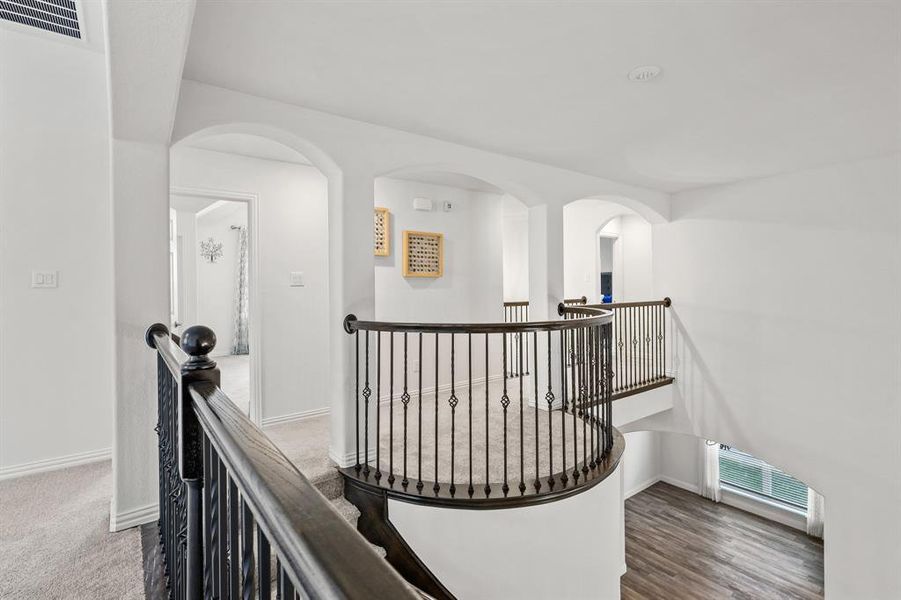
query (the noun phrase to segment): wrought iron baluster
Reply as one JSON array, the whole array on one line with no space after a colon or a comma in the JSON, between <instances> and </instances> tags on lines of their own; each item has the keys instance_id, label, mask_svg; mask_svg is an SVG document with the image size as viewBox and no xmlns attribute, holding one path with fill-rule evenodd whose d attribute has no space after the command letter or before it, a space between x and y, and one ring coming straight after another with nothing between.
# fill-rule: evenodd
<instances>
[{"instance_id":1,"label":"wrought iron baluster","mask_svg":"<svg viewBox=\"0 0 901 600\"><path fill-rule=\"evenodd\" d=\"M535 406L534 415L535 449L535 478L533 483L536 493L540 491L541 487L539 457L540 457L539 414L539 399L538 392L539 388L538 377L538 372L537 331L533 333L533 346L536 350L533 354L534 363L531 375L533 379L534 387L534 394L533 398ZM550 356L550 347L548 347L548 356ZM528 335L526 341L528 344Z\"/></svg>"},{"instance_id":2,"label":"wrought iron baluster","mask_svg":"<svg viewBox=\"0 0 901 600\"><path fill-rule=\"evenodd\" d=\"M361 468L360 457L360 372L360 352L359 331L354 332L355 362L355 445L356 453L355 469L358 474Z\"/></svg>"},{"instance_id":3,"label":"wrought iron baluster","mask_svg":"<svg viewBox=\"0 0 901 600\"><path fill-rule=\"evenodd\" d=\"M364 433L365 461L363 471L363 475L368 478L370 471L369 422L369 410L370 398L372 393L370 385L370 340L369 331L365 332L365 383L363 392L364 402Z\"/></svg>"},{"instance_id":4,"label":"wrought iron baluster","mask_svg":"<svg viewBox=\"0 0 901 600\"><path fill-rule=\"evenodd\" d=\"M212 491L215 487L214 480L210 475L213 471L212 466L213 462L211 445L207 437L202 435L203 468L206 475L202 495L203 513L205 517L203 521L203 588L205 597L211 596L213 592L211 567L214 561L212 551L213 545L212 511L212 504L211 497Z\"/></svg>"},{"instance_id":5,"label":"wrought iron baluster","mask_svg":"<svg viewBox=\"0 0 901 600\"><path fill-rule=\"evenodd\" d=\"M438 437L439 419L439 334L435 333L435 384L434 391L435 395L434 410L434 477L433 492L438 495L440 488L438 473L439 463L439 441Z\"/></svg>"},{"instance_id":6,"label":"wrought iron baluster","mask_svg":"<svg viewBox=\"0 0 901 600\"><path fill-rule=\"evenodd\" d=\"M376 390L374 408L376 417L375 434L375 449L376 453L375 464L375 477L376 483L380 481L382 474L380 467L380 449L382 436L381 429L381 361L382 363L381 331L377 332L376 365Z\"/></svg>"},{"instance_id":7,"label":"wrought iron baluster","mask_svg":"<svg viewBox=\"0 0 901 600\"><path fill-rule=\"evenodd\" d=\"M389 474L387 480L389 486L393 486L395 480L393 459L394 455L394 403L394 339L395 337L394 332L389 332L389 433Z\"/></svg>"},{"instance_id":8,"label":"wrought iron baluster","mask_svg":"<svg viewBox=\"0 0 901 600\"><path fill-rule=\"evenodd\" d=\"M221 566L220 553L221 545L219 541L220 533L219 521L220 517L220 493L221 487L219 483L220 472L218 455L212 445L210 451L211 455L209 475L208 479L210 490L210 509L209 513L210 541L210 572L212 597L217 598L221 597L222 593L220 570Z\"/></svg>"},{"instance_id":9,"label":"wrought iron baluster","mask_svg":"<svg viewBox=\"0 0 901 600\"><path fill-rule=\"evenodd\" d=\"M561 330L559 334L560 342L561 396L562 410L561 414L562 460L562 467L561 484L565 487L568 480L566 461L566 414L568 407L567 390L566 347L565 349L566 330ZM554 481L554 471L551 463L549 478L549 484L553 489ZM549 339L548 346L550 350L551 344L551 332L548 332ZM549 373L551 369L550 362L551 358L549 353L548 359L549 363L548 369ZM553 416L549 410L549 419L552 420ZM550 386L551 378L549 374L548 382ZM551 445L551 457L554 448Z\"/></svg>"},{"instance_id":10,"label":"wrought iron baluster","mask_svg":"<svg viewBox=\"0 0 901 600\"><path fill-rule=\"evenodd\" d=\"M284 589L284 578L283 567L282 569L280 558L276 555L276 600L285 600Z\"/></svg>"},{"instance_id":11,"label":"wrought iron baluster","mask_svg":"<svg viewBox=\"0 0 901 600\"><path fill-rule=\"evenodd\" d=\"M505 377L503 385L503 392L501 400L501 404L503 409L503 470L504 472L502 490L505 496L509 493L508 477L508 452L507 448L508 440L508 435L507 430L508 422L507 418L508 414L508 408L510 401L507 391L507 380ZM504 333L504 347L505 349L503 358L504 364L504 371L507 371L506 333Z\"/></svg>"},{"instance_id":12,"label":"wrought iron baluster","mask_svg":"<svg viewBox=\"0 0 901 600\"><path fill-rule=\"evenodd\" d=\"M578 483L580 473L578 469L578 447L577 420L579 397L579 393L577 385L576 344L576 329L571 329L568 334L569 341L569 345L568 349L570 358L570 380L571 406L573 430L573 471L572 473L574 486Z\"/></svg>"},{"instance_id":13,"label":"wrought iron baluster","mask_svg":"<svg viewBox=\"0 0 901 600\"><path fill-rule=\"evenodd\" d=\"M229 584L229 597L238 599L241 595L240 578L241 570L239 560L239 537L240 533L239 516L238 489L231 477L228 477L228 519L229 523L228 534L228 562Z\"/></svg>"},{"instance_id":14,"label":"wrought iron baluster","mask_svg":"<svg viewBox=\"0 0 901 600\"><path fill-rule=\"evenodd\" d=\"M423 355L423 333L418 333L418 363L419 367L418 388L418 457L417 461L418 475L418 480L416 486L417 491L421 492L424 486L422 479L422 421L423 399L422 387L423 377L422 373L423 369L422 359Z\"/></svg>"},{"instance_id":15,"label":"wrought iron baluster","mask_svg":"<svg viewBox=\"0 0 901 600\"><path fill-rule=\"evenodd\" d=\"M517 354L518 358L519 384L519 448L520 478L519 489L521 494L524 494L526 487L524 472L524 415L525 409L524 405L523 356L522 352L523 344L523 336L521 333L518 338L518 350Z\"/></svg>"},{"instance_id":16,"label":"wrought iron baluster","mask_svg":"<svg viewBox=\"0 0 901 600\"><path fill-rule=\"evenodd\" d=\"M252 513L244 498L240 498L240 506L242 518L241 524L242 528L241 536L242 576L242 587L241 594L242 600L252 600L254 596L254 573L255 567L254 563L253 542L254 520Z\"/></svg>"},{"instance_id":17,"label":"wrought iron baluster","mask_svg":"<svg viewBox=\"0 0 901 600\"><path fill-rule=\"evenodd\" d=\"M589 433L587 423L588 419L587 400L587 348L586 330L583 326L578 329L579 343L578 354L579 374L580 414L582 425L582 473L588 473L588 441Z\"/></svg>"},{"instance_id":18,"label":"wrought iron baluster","mask_svg":"<svg viewBox=\"0 0 901 600\"><path fill-rule=\"evenodd\" d=\"M295 600L295 591L293 583L283 568L281 570L281 577L282 581L281 585L282 593L282 597L286 600Z\"/></svg>"},{"instance_id":19,"label":"wrought iron baluster","mask_svg":"<svg viewBox=\"0 0 901 600\"><path fill-rule=\"evenodd\" d=\"M259 594L261 600L271 600L272 583L271 572L271 556L269 543L262 530L258 526L257 531L257 546Z\"/></svg>"},{"instance_id":20,"label":"wrought iron baluster","mask_svg":"<svg viewBox=\"0 0 901 600\"><path fill-rule=\"evenodd\" d=\"M403 472L402 485L405 490L409 484L407 468L408 470L408 407L410 400L410 396L408 392L408 334L404 331L403 338L403 350L404 354L403 369L403 392L401 398L403 406Z\"/></svg>"},{"instance_id":21,"label":"wrought iron baluster","mask_svg":"<svg viewBox=\"0 0 901 600\"><path fill-rule=\"evenodd\" d=\"M455 411L458 401L455 392L455 333L450 333L450 365L451 387L451 394L448 401L451 411L451 441L450 454L451 458L450 469L450 484L449 491L452 497L455 495L456 488L455 481Z\"/></svg>"},{"instance_id":22,"label":"wrought iron baluster","mask_svg":"<svg viewBox=\"0 0 901 600\"><path fill-rule=\"evenodd\" d=\"M594 412L594 406L596 398L594 396L594 376L595 358L593 353L594 349L594 329L590 327L586 329L586 345L587 343L586 356L587 362L586 367L587 373L586 377L588 388L588 392L586 396L587 405L586 418L589 424L590 456L589 468L594 469L596 465L595 454L595 435Z\"/></svg>"},{"instance_id":23,"label":"wrought iron baluster","mask_svg":"<svg viewBox=\"0 0 901 600\"><path fill-rule=\"evenodd\" d=\"M226 595L229 588L228 573L228 525L227 520L228 516L226 512L228 510L227 497L227 490L229 477L225 463L219 459L218 464L217 488L219 509L218 528L217 568L218 584L218 588L220 595Z\"/></svg>"},{"instance_id":24,"label":"wrought iron baluster","mask_svg":"<svg viewBox=\"0 0 901 600\"><path fill-rule=\"evenodd\" d=\"M490 496L491 488L489 483L490 479L490 474L489 467L490 457L489 426L489 406L490 402L489 383L490 379L489 366L489 335L487 332L485 335L485 394L485 479L484 492L486 497ZM505 381L506 377L505 372L502 375Z\"/></svg>"},{"instance_id":25,"label":"wrought iron baluster","mask_svg":"<svg viewBox=\"0 0 901 600\"><path fill-rule=\"evenodd\" d=\"M467 491L470 498L474 496L473 475L473 412L472 351L472 333L467 334L468 342L468 387L469 431L468 442L469 450L468 455L469 479L469 483ZM485 384L487 389L488 383L488 379L486 376Z\"/></svg>"}]
</instances>

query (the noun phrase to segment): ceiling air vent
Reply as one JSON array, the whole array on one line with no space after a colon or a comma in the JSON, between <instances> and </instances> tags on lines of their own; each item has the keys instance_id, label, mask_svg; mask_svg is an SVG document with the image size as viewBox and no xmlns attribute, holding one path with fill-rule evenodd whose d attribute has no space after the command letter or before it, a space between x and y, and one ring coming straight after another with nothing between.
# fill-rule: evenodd
<instances>
[{"instance_id":1,"label":"ceiling air vent","mask_svg":"<svg viewBox=\"0 0 901 600\"><path fill-rule=\"evenodd\" d=\"M0 19L13 22L74 38L81 39L81 35L76 6L74 0L0 0Z\"/></svg>"}]
</instances>

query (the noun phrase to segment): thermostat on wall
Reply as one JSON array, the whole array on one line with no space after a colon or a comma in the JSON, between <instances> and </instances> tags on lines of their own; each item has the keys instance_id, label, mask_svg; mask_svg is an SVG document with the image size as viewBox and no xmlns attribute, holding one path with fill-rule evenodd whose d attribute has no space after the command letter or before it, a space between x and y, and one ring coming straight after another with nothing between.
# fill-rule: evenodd
<instances>
[{"instance_id":1,"label":"thermostat on wall","mask_svg":"<svg viewBox=\"0 0 901 600\"><path fill-rule=\"evenodd\" d=\"M304 287L305 285L303 272L291 272L289 279L291 287Z\"/></svg>"},{"instance_id":2,"label":"thermostat on wall","mask_svg":"<svg viewBox=\"0 0 901 600\"><path fill-rule=\"evenodd\" d=\"M415 210L426 211L432 211L432 203L431 199L425 198L414 198L413 203L413 207Z\"/></svg>"}]
</instances>

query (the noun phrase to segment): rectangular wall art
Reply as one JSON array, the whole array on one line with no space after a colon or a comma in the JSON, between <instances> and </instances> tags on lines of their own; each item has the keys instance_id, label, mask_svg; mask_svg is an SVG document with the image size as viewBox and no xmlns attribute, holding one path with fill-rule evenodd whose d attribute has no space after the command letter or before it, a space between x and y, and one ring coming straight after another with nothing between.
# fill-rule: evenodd
<instances>
[{"instance_id":1,"label":"rectangular wall art","mask_svg":"<svg viewBox=\"0 0 901 600\"><path fill-rule=\"evenodd\" d=\"M412 231L403 231L403 277L414 277L437 278L443 276L443 234L439 233Z\"/></svg>"},{"instance_id":2,"label":"rectangular wall art","mask_svg":"<svg viewBox=\"0 0 901 600\"><path fill-rule=\"evenodd\" d=\"M374 256L390 256L390 212L387 208L375 207L374 212Z\"/></svg>"}]
</instances>

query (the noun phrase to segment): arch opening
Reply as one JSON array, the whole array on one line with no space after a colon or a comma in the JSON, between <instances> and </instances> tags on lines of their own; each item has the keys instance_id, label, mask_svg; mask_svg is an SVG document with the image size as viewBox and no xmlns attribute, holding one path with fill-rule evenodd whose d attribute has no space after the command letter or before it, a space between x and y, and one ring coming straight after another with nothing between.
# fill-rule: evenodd
<instances>
[{"instance_id":1,"label":"arch opening","mask_svg":"<svg viewBox=\"0 0 901 600\"><path fill-rule=\"evenodd\" d=\"M586 297L590 303L643 301L653 299L655 291L653 282L651 224L644 216L615 199L588 198L570 202L564 206L564 293L567 298Z\"/></svg>"},{"instance_id":2,"label":"arch opening","mask_svg":"<svg viewBox=\"0 0 901 600\"><path fill-rule=\"evenodd\" d=\"M260 425L269 426L303 416L328 413L328 382L320 375L329 370L329 285L328 212L331 179L318 165L323 164L335 173L336 166L319 151L289 134L264 127L237 124L201 130L181 139L170 147L170 212L172 223L172 316L175 333L196 322L212 327L219 338L216 352L222 380L221 388ZM328 453L328 417L323 417L321 453ZM278 444L277 432L269 432Z\"/></svg>"}]
</instances>

